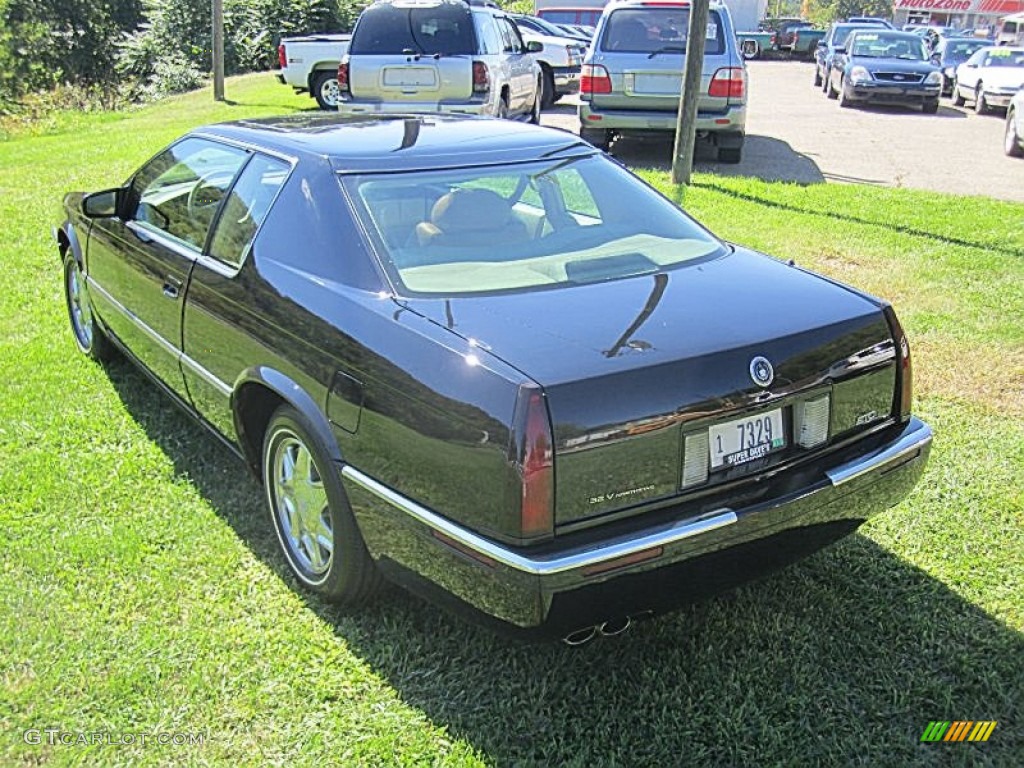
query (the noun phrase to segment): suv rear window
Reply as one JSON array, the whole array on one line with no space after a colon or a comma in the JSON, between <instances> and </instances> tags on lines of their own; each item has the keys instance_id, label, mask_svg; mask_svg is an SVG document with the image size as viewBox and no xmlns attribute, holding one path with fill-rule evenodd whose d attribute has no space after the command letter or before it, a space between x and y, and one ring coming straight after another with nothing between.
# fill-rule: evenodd
<instances>
[{"instance_id":1,"label":"suv rear window","mask_svg":"<svg viewBox=\"0 0 1024 768\"><path fill-rule=\"evenodd\" d=\"M600 45L601 50L608 52L641 53L685 53L689 21L689 7L658 7L653 8L622 9L611 13L605 26ZM719 54L725 51L725 37L719 12L710 11L705 42L705 54Z\"/></svg>"},{"instance_id":2,"label":"suv rear window","mask_svg":"<svg viewBox=\"0 0 1024 768\"><path fill-rule=\"evenodd\" d=\"M443 1L430 5L397 2L375 4L363 11L355 28L349 50L351 54L375 54L380 55L401 54L408 51L429 55L471 55L478 52L470 9L467 3Z\"/></svg>"}]
</instances>

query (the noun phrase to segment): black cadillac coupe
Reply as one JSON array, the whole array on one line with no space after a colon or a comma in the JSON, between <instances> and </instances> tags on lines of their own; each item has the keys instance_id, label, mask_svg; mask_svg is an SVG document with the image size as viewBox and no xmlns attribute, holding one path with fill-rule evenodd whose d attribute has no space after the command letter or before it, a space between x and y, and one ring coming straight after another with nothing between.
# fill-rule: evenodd
<instances>
[{"instance_id":1,"label":"black cadillac coupe","mask_svg":"<svg viewBox=\"0 0 1024 768\"><path fill-rule=\"evenodd\" d=\"M261 482L284 557L302 584L326 598L351 604L367 599L384 576L518 633L580 642L749 579L819 549L906 496L923 473L932 431L911 414L911 359L907 340L889 304L793 265L719 240L627 170L572 134L499 120L425 116L352 119L301 116L216 125L195 130L158 153L120 187L65 197L66 221L56 230L71 328L79 350L100 360L119 349L246 461Z\"/></svg>"}]
</instances>

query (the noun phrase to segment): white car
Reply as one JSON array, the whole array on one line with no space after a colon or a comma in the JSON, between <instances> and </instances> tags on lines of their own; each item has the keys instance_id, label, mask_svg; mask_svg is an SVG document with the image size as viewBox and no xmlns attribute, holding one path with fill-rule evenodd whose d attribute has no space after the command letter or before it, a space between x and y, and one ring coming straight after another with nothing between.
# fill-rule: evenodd
<instances>
[{"instance_id":1,"label":"white car","mask_svg":"<svg viewBox=\"0 0 1024 768\"><path fill-rule=\"evenodd\" d=\"M512 19L518 28L525 42L536 42L541 46L541 50L532 54L540 66L544 78L542 107L549 108L561 96L578 91L582 61L586 52L587 45L580 41L563 35L556 35L540 32L541 25L554 27L541 19L522 15L511 15Z\"/></svg>"},{"instance_id":2,"label":"white car","mask_svg":"<svg viewBox=\"0 0 1024 768\"><path fill-rule=\"evenodd\" d=\"M993 108L1006 108L1017 91L1024 86L1024 47L983 47L957 68L952 97L954 105L961 106L968 100L973 101L975 111L981 115Z\"/></svg>"},{"instance_id":3,"label":"white car","mask_svg":"<svg viewBox=\"0 0 1024 768\"><path fill-rule=\"evenodd\" d=\"M1005 155L1016 157L1024 157L1024 88L1021 88L1011 101L1007 111L1004 146Z\"/></svg>"},{"instance_id":4,"label":"white car","mask_svg":"<svg viewBox=\"0 0 1024 768\"><path fill-rule=\"evenodd\" d=\"M314 98L321 109L336 111L340 94L337 79L339 61L348 49L351 34L319 34L297 37L282 38L278 47L278 59L280 70L276 77L283 84L290 85L296 92L307 92Z\"/></svg>"}]
</instances>

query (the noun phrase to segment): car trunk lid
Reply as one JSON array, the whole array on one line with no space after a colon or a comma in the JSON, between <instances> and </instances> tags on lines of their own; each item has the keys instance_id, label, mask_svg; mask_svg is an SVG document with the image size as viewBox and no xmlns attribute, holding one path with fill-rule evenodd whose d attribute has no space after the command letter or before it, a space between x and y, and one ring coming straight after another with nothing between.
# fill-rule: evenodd
<instances>
[{"instance_id":1,"label":"car trunk lid","mask_svg":"<svg viewBox=\"0 0 1024 768\"><path fill-rule=\"evenodd\" d=\"M825 409L812 426L831 438L889 416L896 382L891 333L878 304L851 290L762 255L739 249L724 257L655 274L561 289L554 304L551 291L536 291L500 296L405 300L407 305L512 365L543 387L553 424L556 481L555 526L564 526L684 493L684 475L698 450L705 465L704 487L746 475L804 450L799 444L814 408ZM708 449L715 427L749 415L765 417L760 429L783 427L782 442L763 457L733 461ZM753 365L756 358L768 360L774 376L767 386L755 381ZM703 435L704 442L690 445L689 435ZM860 376L880 374L867 383Z\"/></svg>"}]
</instances>

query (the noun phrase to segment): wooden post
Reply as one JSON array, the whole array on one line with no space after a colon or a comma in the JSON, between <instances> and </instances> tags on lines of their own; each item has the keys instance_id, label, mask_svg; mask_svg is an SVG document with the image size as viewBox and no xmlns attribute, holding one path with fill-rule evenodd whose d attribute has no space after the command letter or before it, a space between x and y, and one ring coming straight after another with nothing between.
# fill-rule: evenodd
<instances>
[{"instance_id":1,"label":"wooden post","mask_svg":"<svg viewBox=\"0 0 1024 768\"><path fill-rule=\"evenodd\" d=\"M689 184L692 170L696 129L697 103L700 96L707 24L709 13L709 0L692 0L690 7L690 14L684 67L682 75L682 87L677 120L672 169L672 184Z\"/></svg>"},{"instance_id":2,"label":"wooden post","mask_svg":"<svg viewBox=\"0 0 1024 768\"><path fill-rule=\"evenodd\" d=\"M224 76L224 35L223 12L223 0L212 0L212 45L214 101L225 101Z\"/></svg>"}]
</instances>

